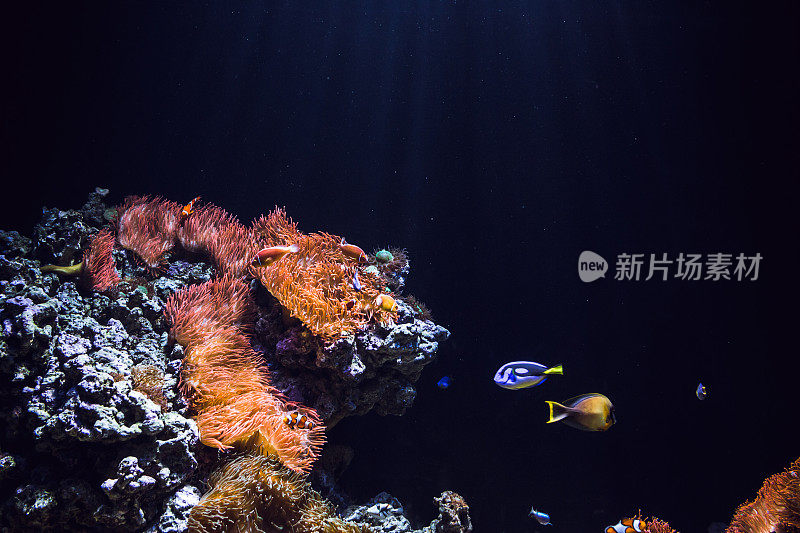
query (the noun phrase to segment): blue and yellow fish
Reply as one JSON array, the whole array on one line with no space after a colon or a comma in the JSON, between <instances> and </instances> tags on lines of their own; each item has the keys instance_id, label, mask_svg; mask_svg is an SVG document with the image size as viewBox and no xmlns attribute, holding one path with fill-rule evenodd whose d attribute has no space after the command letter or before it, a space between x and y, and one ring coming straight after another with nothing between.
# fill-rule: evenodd
<instances>
[{"instance_id":1,"label":"blue and yellow fish","mask_svg":"<svg viewBox=\"0 0 800 533\"><path fill-rule=\"evenodd\" d=\"M451 380L449 376L444 376L437 382L437 386L441 389L446 389L450 386Z\"/></svg>"},{"instance_id":2,"label":"blue and yellow fish","mask_svg":"<svg viewBox=\"0 0 800 533\"><path fill-rule=\"evenodd\" d=\"M607 397L598 393L590 393L571 398L563 402L563 404L551 401L546 401L549 407L549 419L547 423L562 421L568 426L587 431L604 431L608 429L616 422L613 405Z\"/></svg>"},{"instance_id":3,"label":"blue and yellow fish","mask_svg":"<svg viewBox=\"0 0 800 533\"><path fill-rule=\"evenodd\" d=\"M504 364L496 373L494 377L494 382L500 387L513 390L536 386L546 381L547 377L551 375L563 375L563 369L561 364L550 368L538 363L526 361L515 361Z\"/></svg>"},{"instance_id":4,"label":"blue and yellow fish","mask_svg":"<svg viewBox=\"0 0 800 533\"><path fill-rule=\"evenodd\" d=\"M708 392L707 393L707 388L701 383L699 383L696 389L696 395L699 400L703 400L706 399Z\"/></svg>"}]
</instances>

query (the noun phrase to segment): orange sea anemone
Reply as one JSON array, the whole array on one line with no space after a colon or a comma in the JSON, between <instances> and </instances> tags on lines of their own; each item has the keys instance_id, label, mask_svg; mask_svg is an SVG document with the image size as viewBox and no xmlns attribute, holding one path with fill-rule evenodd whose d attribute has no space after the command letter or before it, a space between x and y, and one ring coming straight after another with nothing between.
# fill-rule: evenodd
<instances>
[{"instance_id":1,"label":"orange sea anemone","mask_svg":"<svg viewBox=\"0 0 800 533\"><path fill-rule=\"evenodd\" d=\"M229 273L240 276L245 274L253 253L254 245L251 238L250 230L244 226L232 215L223 209L212 204L207 204L196 209L181 222L177 230L177 237L183 248L190 252L207 253L216 267L218 274Z\"/></svg>"},{"instance_id":2,"label":"orange sea anemone","mask_svg":"<svg viewBox=\"0 0 800 533\"><path fill-rule=\"evenodd\" d=\"M784 472L776 474L766 479L757 494L755 500L743 504L738 508L726 533L783 533L800 530L800 457L790 465Z\"/></svg>"},{"instance_id":3,"label":"orange sea anemone","mask_svg":"<svg viewBox=\"0 0 800 533\"><path fill-rule=\"evenodd\" d=\"M250 295L249 288L242 280L230 275L226 275L199 285L190 286L170 296L165 306L165 314L171 326L171 334L178 343L184 346L194 345L215 334L221 327L234 326L246 331L251 325L254 311L254 303Z\"/></svg>"},{"instance_id":4,"label":"orange sea anemone","mask_svg":"<svg viewBox=\"0 0 800 533\"><path fill-rule=\"evenodd\" d=\"M292 316L299 318L313 333L328 341L347 335L366 325L369 319L376 317L381 321L389 321L394 315L394 311L387 311L374 303L383 286L380 276L359 269L359 260L344 253L341 248L342 238L325 233L302 234L282 209L276 209L267 217L262 217L253 224L253 238L261 247L295 245L299 250L295 253L289 254L267 267L252 267L251 272L284 307L288 309ZM358 276L358 285L353 281Z\"/></svg>"},{"instance_id":5,"label":"orange sea anemone","mask_svg":"<svg viewBox=\"0 0 800 533\"><path fill-rule=\"evenodd\" d=\"M118 209L117 226L118 240L121 246L136 253L150 269L157 270L163 265L163 255L173 247L176 241L182 207L175 203L159 197L152 198L131 196L125 199L124 203Z\"/></svg>"},{"instance_id":6,"label":"orange sea anemone","mask_svg":"<svg viewBox=\"0 0 800 533\"><path fill-rule=\"evenodd\" d=\"M262 456L247 455L236 458L215 472L208 481L212 488L189 513L188 530L192 533L217 533L251 531L255 532L282 531L289 533L368 533L370 529L343 520L335 515L330 505L305 481L304 477L285 468L274 459Z\"/></svg>"},{"instance_id":7,"label":"orange sea anemone","mask_svg":"<svg viewBox=\"0 0 800 533\"><path fill-rule=\"evenodd\" d=\"M116 270L114 258L112 254L115 243L115 237L113 231L107 227L97 233L83 256L83 276L87 284L92 290L103 291L116 287L120 283L120 278Z\"/></svg>"},{"instance_id":8,"label":"orange sea anemone","mask_svg":"<svg viewBox=\"0 0 800 533\"><path fill-rule=\"evenodd\" d=\"M319 454L324 441L324 429L314 409L305 409L283 398L279 391L270 386L266 366L260 356L253 350L245 333L252 327L252 305L247 286L239 279L227 275L200 285L186 288L170 297L165 308L165 314L172 325L171 336L186 348L181 375L181 388L196 414L195 418L204 444L222 449L233 448L275 456L290 469L300 472L308 471ZM293 428L283 423L286 413L301 409L312 423L311 429Z\"/></svg>"}]
</instances>

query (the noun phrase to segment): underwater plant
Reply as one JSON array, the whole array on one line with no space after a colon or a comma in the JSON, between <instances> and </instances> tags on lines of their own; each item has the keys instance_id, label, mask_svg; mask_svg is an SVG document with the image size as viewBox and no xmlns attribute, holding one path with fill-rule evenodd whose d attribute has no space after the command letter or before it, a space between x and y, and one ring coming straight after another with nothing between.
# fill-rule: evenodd
<instances>
[{"instance_id":1,"label":"underwater plant","mask_svg":"<svg viewBox=\"0 0 800 533\"><path fill-rule=\"evenodd\" d=\"M766 479L752 502L746 502L739 506L735 513L726 533L765 533L778 532L782 533L800 530L800 457L782 472L775 474Z\"/></svg>"},{"instance_id":2,"label":"underwater plant","mask_svg":"<svg viewBox=\"0 0 800 533\"><path fill-rule=\"evenodd\" d=\"M370 528L345 521L335 515L331 507L305 480L303 476L284 467L274 458L256 455L242 455L232 460L212 475L209 481L210 489L189 513L188 530L193 533L254 532L285 531L293 533L368 533Z\"/></svg>"}]
</instances>

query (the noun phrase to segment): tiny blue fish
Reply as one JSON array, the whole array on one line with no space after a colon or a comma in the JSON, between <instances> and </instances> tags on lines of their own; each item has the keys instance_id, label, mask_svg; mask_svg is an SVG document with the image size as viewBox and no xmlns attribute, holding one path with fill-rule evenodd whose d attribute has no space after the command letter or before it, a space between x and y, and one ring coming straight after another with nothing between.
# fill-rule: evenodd
<instances>
[{"instance_id":1,"label":"tiny blue fish","mask_svg":"<svg viewBox=\"0 0 800 533\"><path fill-rule=\"evenodd\" d=\"M354 271L353 275L352 284L353 289L357 291L361 291L362 287L362 286L359 281L357 271Z\"/></svg>"},{"instance_id":2,"label":"tiny blue fish","mask_svg":"<svg viewBox=\"0 0 800 533\"><path fill-rule=\"evenodd\" d=\"M708 393L706 387L701 383L699 383L696 389L696 395L699 400L703 400L706 399Z\"/></svg>"},{"instance_id":3,"label":"tiny blue fish","mask_svg":"<svg viewBox=\"0 0 800 533\"><path fill-rule=\"evenodd\" d=\"M533 507L529 513L529 517L534 518L539 524L544 525L552 525L549 515L545 513L540 511L536 511Z\"/></svg>"},{"instance_id":4,"label":"tiny blue fish","mask_svg":"<svg viewBox=\"0 0 800 533\"><path fill-rule=\"evenodd\" d=\"M449 386L451 381L449 377L450 376L444 376L437 382L437 386L441 389L447 389Z\"/></svg>"}]
</instances>

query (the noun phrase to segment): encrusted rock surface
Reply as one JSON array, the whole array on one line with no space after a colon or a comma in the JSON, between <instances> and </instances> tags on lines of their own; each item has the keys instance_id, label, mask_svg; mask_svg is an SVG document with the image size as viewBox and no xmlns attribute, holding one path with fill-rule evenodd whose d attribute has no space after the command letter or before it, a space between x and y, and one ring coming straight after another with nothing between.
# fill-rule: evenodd
<instances>
[{"instance_id":1,"label":"encrusted rock surface","mask_svg":"<svg viewBox=\"0 0 800 533\"><path fill-rule=\"evenodd\" d=\"M469 533L473 531L468 506L462 497L453 491L446 491L433 500L438 506L439 514L428 526L415 530L405 516L402 504L395 498L385 492L379 494L364 505L349 507L344 515L347 520L367 525L376 533Z\"/></svg>"},{"instance_id":2,"label":"encrusted rock surface","mask_svg":"<svg viewBox=\"0 0 800 533\"><path fill-rule=\"evenodd\" d=\"M183 286L209 280L214 269L197 257L184 257L179 250L171 254L167 270L154 279L127 251L115 250L117 269L124 281L117 290L103 294L85 290L75 280L39 271L46 263L75 264L95 233L113 218L114 212L102 202L109 191L98 188L80 210L45 209L32 239L0 230L0 502L0 528L4 531L73 531L104 530L170 532L185 531L187 514L203 491L208 459L214 453L199 444L198 430L177 390L182 348L170 342L162 308L168 296ZM273 383L291 398L316 408L329 426L348 416L374 410L381 414L402 414L415 399L414 383L450 332L428 320L422 320L400 298L398 323L372 327L326 348L296 321L283 319L280 306L263 288L253 286L260 304L254 343L263 353L273 375ZM136 367L150 370L139 373L164 382L138 387L132 373ZM405 519L390 512L389 522L403 524Z\"/></svg>"}]
</instances>

